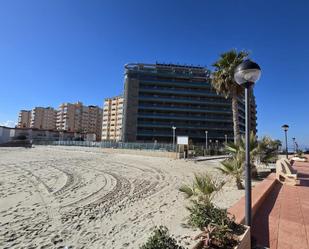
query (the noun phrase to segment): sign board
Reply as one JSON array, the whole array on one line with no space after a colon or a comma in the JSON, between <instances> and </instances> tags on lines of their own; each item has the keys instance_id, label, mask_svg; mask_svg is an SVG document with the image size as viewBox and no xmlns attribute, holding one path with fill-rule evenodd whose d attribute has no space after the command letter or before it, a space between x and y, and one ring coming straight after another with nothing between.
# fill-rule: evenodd
<instances>
[{"instance_id":1,"label":"sign board","mask_svg":"<svg viewBox=\"0 0 309 249\"><path fill-rule=\"evenodd\" d=\"M187 137L189 136L177 136L177 144L180 145L188 145L189 138Z\"/></svg>"}]
</instances>

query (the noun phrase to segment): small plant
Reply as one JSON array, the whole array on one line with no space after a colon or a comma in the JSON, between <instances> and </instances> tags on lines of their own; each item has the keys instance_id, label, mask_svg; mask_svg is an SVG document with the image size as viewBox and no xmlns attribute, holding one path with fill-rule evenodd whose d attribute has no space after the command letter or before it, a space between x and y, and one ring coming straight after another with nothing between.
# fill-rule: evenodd
<instances>
[{"instance_id":1,"label":"small plant","mask_svg":"<svg viewBox=\"0 0 309 249\"><path fill-rule=\"evenodd\" d=\"M226 225L222 224L221 225L213 224L209 224L208 226L202 229L202 233L201 233L195 237L195 240L200 240L200 241L194 249L205 248L218 248L231 249L235 247L238 243L238 237L234 235L232 230Z\"/></svg>"},{"instance_id":2,"label":"small plant","mask_svg":"<svg viewBox=\"0 0 309 249\"><path fill-rule=\"evenodd\" d=\"M184 193L187 198L191 198L194 197L198 200L203 202L206 203L210 202L215 195L217 193L221 190L225 182L214 177L208 174L204 174L200 175L195 174L194 180L192 186L186 185L181 186L179 189L182 193Z\"/></svg>"},{"instance_id":3,"label":"small plant","mask_svg":"<svg viewBox=\"0 0 309 249\"><path fill-rule=\"evenodd\" d=\"M148 240L145 244L140 247L140 249L184 249L184 247L177 245L177 243L175 239L170 236L167 228L163 226L159 226L161 227L156 227L152 234L152 236L148 238Z\"/></svg>"}]
</instances>

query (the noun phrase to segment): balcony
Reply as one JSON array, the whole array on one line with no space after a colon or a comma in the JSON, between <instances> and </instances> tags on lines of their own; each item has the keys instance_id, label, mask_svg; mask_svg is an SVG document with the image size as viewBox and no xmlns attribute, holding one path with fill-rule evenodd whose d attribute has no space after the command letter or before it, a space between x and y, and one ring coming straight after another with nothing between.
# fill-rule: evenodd
<instances>
[{"instance_id":1,"label":"balcony","mask_svg":"<svg viewBox=\"0 0 309 249\"><path fill-rule=\"evenodd\" d=\"M199 117L187 116L179 116L169 115L151 114L138 114L138 118L150 119L167 120L184 120L197 121L218 122L222 122L231 123L232 121L232 117L228 119L224 119L216 118L218 119L212 118L208 118L204 116Z\"/></svg>"},{"instance_id":2,"label":"balcony","mask_svg":"<svg viewBox=\"0 0 309 249\"><path fill-rule=\"evenodd\" d=\"M232 132L233 130L233 126L231 125L224 127L211 127L203 125L180 125L176 123L174 125L178 126L177 127L177 129L183 129L196 130L200 130L204 132L205 130L212 131L227 131ZM137 127L140 128L162 128L171 129L172 125L173 124L168 124L150 123L142 123L138 122Z\"/></svg>"},{"instance_id":3,"label":"balcony","mask_svg":"<svg viewBox=\"0 0 309 249\"><path fill-rule=\"evenodd\" d=\"M150 87L140 87L139 90L140 92L151 93L161 93L165 94L182 95L201 96L213 97L222 99L223 97L219 95L214 92L201 90L202 89L190 90L185 90L166 88L166 89Z\"/></svg>"},{"instance_id":4,"label":"balcony","mask_svg":"<svg viewBox=\"0 0 309 249\"><path fill-rule=\"evenodd\" d=\"M185 81L183 82L175 81L157 80L159 79L148 80L142 79L140 80L141 84L150 85L170 86L188 87L195 88L200 88L209 89L211 88L211 84L208 82L191 82Z\"/></svg>"},{"instance_id":5,"label":"balcony","mask_svg":"<svg viewBox=\"0 0 309 249\"><path fill-rule=\"evenodd\" d=\"M203 113L213 113L228 114L228 115L232 114L232 111L224 110L208 110L203 108L185 107L164 106L151 106L139 105L138 109L143 110L154 110L163 111L180 112L184 112Z\"/></svg>"},{"instance_id":6,"label":"balcony","mask_svg":"<svg viewBox=\"0 0 309 249\"><path fill-rule=\"evenodd\" d=\"M195 98L196 99L184 98L176 98L166 97L156 96L158 97L152 96L146 96L140 95L139 98L139 100L144 101L156 102L175 103L179 103L196 104L205 105L224 106L231 106L231 103L227 102L223 102L222 100L214 101L213 102L201 99L199 100Z\"/></svg>"}]
</instances>

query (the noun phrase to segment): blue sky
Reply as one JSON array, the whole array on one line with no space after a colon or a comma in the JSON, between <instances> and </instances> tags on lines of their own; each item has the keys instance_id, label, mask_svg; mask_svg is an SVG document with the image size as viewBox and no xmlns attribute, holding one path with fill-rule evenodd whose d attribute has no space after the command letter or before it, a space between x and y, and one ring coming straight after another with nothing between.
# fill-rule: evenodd
<instances>
[{"instance_id":1,"label":"blue sky","mask_svg":"<svg viewBox=\"0 0 309 249\"><path fill-rule=\"evenodd\" d=\"M56 0L34 1L0 0L0 124L11 120L16 122L19 109L30 109L36 106L52 106L57 107L60 103L80 100L86 104L102 105L103 98L121 93L123 89L123 65L129 62L167 62L211 66L220 53L233 48L251 50L253 59L262 67L262 76L255 88L258 110L258 125L259 135L270 135L275 138L283 139L282 124L290 124L289 137L295 136L300 144L309 145L309 115L308 110L309 86L308 82L309 54L309 1L275 1L263 0L257 1L199 0L160 0L152 1L116 0L106 1Z\"/></svg>"}]
</instances>

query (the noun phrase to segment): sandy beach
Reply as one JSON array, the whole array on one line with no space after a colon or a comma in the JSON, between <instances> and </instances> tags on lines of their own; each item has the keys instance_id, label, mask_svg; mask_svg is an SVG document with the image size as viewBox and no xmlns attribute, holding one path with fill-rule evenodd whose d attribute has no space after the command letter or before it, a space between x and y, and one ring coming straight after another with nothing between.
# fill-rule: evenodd
<instances>
[{"instance_id":1,"label":"sandy beach","mask_svg":"<svg viewBox=\"0 0 309 249\"><path fill-rule=\"evenodd\" d=\"M194 173L205 172L210 172L214 175L222 176L215 168L220 165L218 161L201 162L197 163L173 159L112 153L104 153L98 148L37 146L31 149L17 148L0 148L0 248L102 248L111 249L132 248L136 249L145 242L153 227L157 225L165 225L181 244L189 248L194 244L191 238L199 232L181 226L188 214L185 206L189 203L177 189L184 183L191 183ZM215 198L215 202L219 207L227 208L237 201L245 193L236 189L233 183L229 183L224 186L223 191Z\"/></svg>"}]
</instances>

